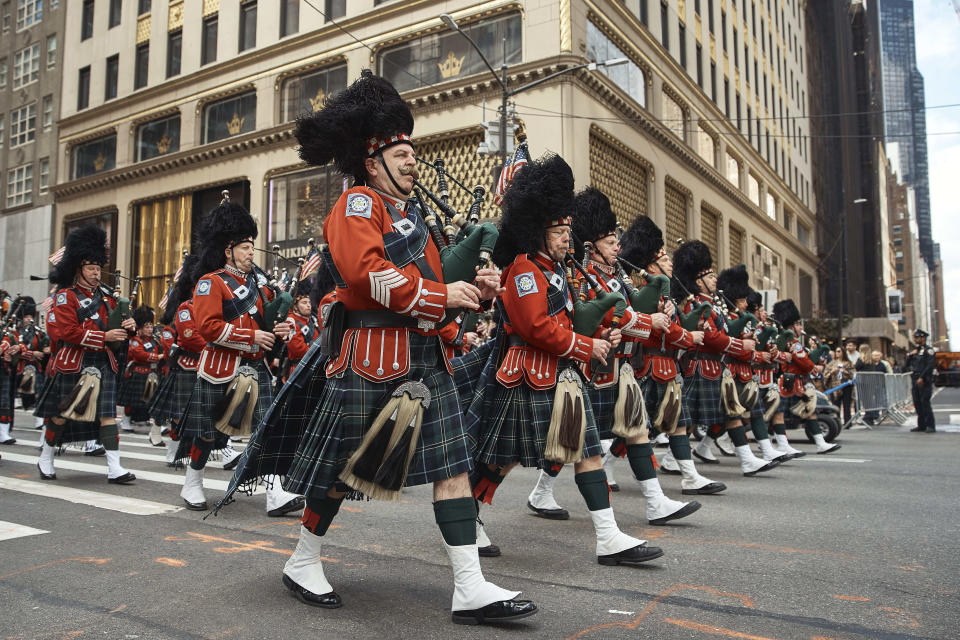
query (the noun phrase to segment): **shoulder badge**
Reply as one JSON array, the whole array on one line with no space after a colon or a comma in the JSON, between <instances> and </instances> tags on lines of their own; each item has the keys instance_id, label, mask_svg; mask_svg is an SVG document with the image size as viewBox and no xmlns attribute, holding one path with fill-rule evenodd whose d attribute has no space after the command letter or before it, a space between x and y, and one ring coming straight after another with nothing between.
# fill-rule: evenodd
<instances>
[{"instance_id":1,"label":"shoulder badge","mask_svg":"<svg viewBox=\"0 0 960 640\"><path fill-rule=\"evenodd\" d=\"M164 340L169 340L173 338L173 334L169 331L166 330L162 332L162 336Z\"/></svg>"},{"instance_id":2,"label":"shoulder badge","mask_svg":"<svg viewBox=\"0 0 960 640\"><path fill-rule=\"evenodd\" d=\"M526 272L515 276L515 284L519 297L539 292L533 272Z\"/></svg>"},{"instance_id":3,"label":"shoulder badge","mask_svg":"<svg viewBox=\"0 0 960 640\"><path fill-rule=\"evenodd\" d=\"M346 217L357 216L369 219L372 213L372 198L366 194L360 193L355 193L348 196L346 207Z\"/></svg>"},{"instance_id":4,"label":"shoulder badge","mask_svg":"<svg viewBox=\"0 0 960 640\"><path fill-rule=\"evenodd\" d=\"M211 279L202 279L197 283L196 295L209 295L211 288Z\"/></svg>"},{"instance_id":5,"label":"shoulder badge","mask_svg":"<svg viewBox=\"0 0 960 640\"><path fill-rule=\"evenodd\" d=\"M133 339L130 340L130 345L131 347L135 347L139 344L137 340Z\"/></svg>"},{"instance_id":6,"label":"shoulder badge","mask_svg":"<svg viewBox=\"0 0 960 640\"><path fill-rule=\"evenodd\" d=\"M190 320L190 313L188 309L183 309L179 311L179 320L183 322L183 321L187 321Z\"/></svg>"},{"instance_id":7,"label":"shoulder badge","mask_svg":"<svg viewBox=\"0 0 960 640\"><path fill-rule=\"evenodd\" d=\"M47 317L47 321L51 323L55 323L56 321L55 315L53 311L52 310L48 313Z\"/></svg>"},{"instance_id":8,"label":"shoulder badge","mask_svg":"<svg viewBox=\"0 0 960 640\"><path fill-rule=\"evenodd\" d=\"M66 292L62 292L57 294L56 301L57 306L63 305L67 303L67 296Z\"/></svg>"}]
</instances>

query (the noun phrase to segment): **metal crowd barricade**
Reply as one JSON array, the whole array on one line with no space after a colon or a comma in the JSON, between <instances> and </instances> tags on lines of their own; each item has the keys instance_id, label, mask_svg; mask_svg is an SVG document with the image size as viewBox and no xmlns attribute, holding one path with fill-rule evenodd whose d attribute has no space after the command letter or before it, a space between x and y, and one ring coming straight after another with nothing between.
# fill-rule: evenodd
<instances>
[{"instance_id":1,"label":"metal crowd barricade","mask_svg":"<svg viewBox=\"0 0 960 640\"><path fill-rule=\"evenodd\" d=\"M888 404L888 413L892 419L902 426L907 420L907 413L912 403L911 385L912 387L911 376L908 372L907 374L885 374L885 381Z\"/></svg>"},{"instance_id":2,"label":"metal crowd barricade","mask_svg":"<svg viewBox=\"0 0 960 640\"><path fill-rule=\"evenodd\" d=\"M850 423L863 425L869 428L870 424L877 424L889 417L902 426L907 420L907 413L912 402L910 374L887 374L879 372L858 372L854 381L855 393L856 413Z\"/></svg>"}]
</instances>

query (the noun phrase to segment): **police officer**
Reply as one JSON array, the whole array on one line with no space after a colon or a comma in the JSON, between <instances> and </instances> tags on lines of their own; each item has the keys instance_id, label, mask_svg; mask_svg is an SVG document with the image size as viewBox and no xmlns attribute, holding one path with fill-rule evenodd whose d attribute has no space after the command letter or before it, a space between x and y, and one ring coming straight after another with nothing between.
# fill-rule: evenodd
<instances>
[{"instance_id":1,"label":"police officer","mask_svg":"<svg viewBox=\"0 0 960 640\"><path fill-rule=\"evenodd\" d=\"M933 373L935 366L935 351L926 344L929 334L923 330L918 328L914 333L915 348L907 358L906 367L911 373L913 383L912 388L912 395L917 414L918 425L910 431L914 432L928 432L932 433L936 431L935 420L931 404L933 385Z\"/></svg>"}]
</instances>

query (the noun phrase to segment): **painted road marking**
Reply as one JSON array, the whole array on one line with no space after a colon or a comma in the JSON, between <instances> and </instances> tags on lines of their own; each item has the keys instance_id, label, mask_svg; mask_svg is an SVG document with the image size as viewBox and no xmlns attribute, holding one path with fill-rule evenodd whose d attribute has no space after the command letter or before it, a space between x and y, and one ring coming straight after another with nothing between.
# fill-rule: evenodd
<instances>
[{"instance_id":1,"label":"painted road marking","mask_svg":"<svg viewBox=\"0 0 960 640\"><path fill-rule=\"evenodd\" d=\"M153 454L142 453L125 449L129 446L138 446L156 450L166 450L147 444L143 444L131 443L121 440L121 457L127 459L146 460L166 464L166 455L157 453ZM30 441L18 439L16 445L39 447L42 443L39 441ZM222 468L223 462L211 463L209 463L212 468ZM83 452L79 449L67 448L81 454Z\"/></svg>"},{"instance_id":2,"label":"painted road marking","mask_svg":"<svg viewBox=\"0 0 960 640\"><path fill-rule=\"evenodd\" d=\"M181 511L182 507L128 497L78 489L50 482L40 482L28 481L15 478L0 477L0 488L41 496L66 500L74 503L87 505L135 515L156 515Z\"/></svg>"},{"instance_id":3,"label":"painted road marking","mask_svg":"<svg viewBox=\"0 0 960 640\"><path fill-rule=\"evenodd\" d=\"M806 462L815 461L841 462L860 463L872 462L868 459L862 459L844 458L825 455L819 456L806 456L799 458L795 458L790 462L799 461L808 461Z\"/></svg>"},{"instance_id":4,"label":"painted road marking","mask_svg":"<svg viewBox=\"0 0 960 640\"><path fill-rule=\"evenodd\" d=\"M121 432L120 439L121 446L129 446L160 450L164 449L150 444L147 435L132 434ZM14 427L11 432L16 432L29 433L39 435L40 431L35 429L23 427ZM246 443L231 442L232 448L238 451L242 451L246 447ZM26 441L18 437L18 443L31 444L39 446L39 441L31 443ZM164 441L169 441L168 436ZM69 449L75 449L73 446Z\"/></svg>"},{"instance_id":5,"label":"painted road marking","mask_svg":"<svg viewBox=\"0 0 960 640\"><path fill-rule=\"evenodd\" d=\"M135 474L138 480L146 480L179 486L183 486L183 475L179 473L175 474L155 472L128 468L127 470ZM61 457L55 460L55 468L60 469L92 473L105 476L106 464L102 465L66 460ZM5 451L2 456L4 460L29 464L35 467L39 460L38 456L9 453ZM222 491L226 491L228 487L228 481L204 478L204 488ZM261 486L253 493L265 493L265 489Z\"/></svg>"},{"instance_id":6,"label":"painted road marking","mask_svg":"<svg viewBox=\"0 0 960 640\"><path fill-rule=\"evenodd\" d=\"M49 531L34 528L27 526L5 521L0 521L0 541L29 536L49 533Z\"/></svg>"}]
</instances>

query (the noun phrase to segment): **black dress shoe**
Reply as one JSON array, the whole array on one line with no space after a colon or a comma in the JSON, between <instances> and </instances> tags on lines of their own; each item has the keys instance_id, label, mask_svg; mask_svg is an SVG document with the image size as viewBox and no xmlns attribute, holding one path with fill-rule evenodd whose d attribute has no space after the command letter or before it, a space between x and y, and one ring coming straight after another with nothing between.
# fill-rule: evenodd
<instances>
[{"instance_id":1,"label":"black dress shoe","mask_svg":"<svg viewBox=\"0 0 960 640\"><path fill-rule=\"evenodd\" d=\"M37 466L40 476L42 480L56 480L56 473L51 474L47 474L43 472L40 466L39 461Z\"/></svg>"},{"instance_id":2,"label":"black dress shoe","mask_svg":"<svg viewBox=\"0 0 960 640\"><path fill-rule=\"evenodd\" d=\"M12 445L16 443L17 442L15 438L10 438L2 442L0 442L0 445Z\"/></svg>"},{"instance_id":3,"label":"black dress shoe","mask_svg":"<svg viewBox=\"0 0 960 640\"><path fill-rule=\"evenodd\" d=\"M700 454L696 450L692 450L692 454L702 462L706 464L711 464L715 465L719 464L719 460L707 458Z\"/></svg>"},{"instance_id":4,"label":"black dress shoe","mask_svg":"<svg viewBox=\"0 0 960 640\"><path fill-rule=\"evenodd\" d=\"M767 464L760 468L750 472L744 472L744 476L748 477L771 470L775 468L781 464L780 458L769 461Z\"/></svg>"},{"instance_id":5,"label":"black dress shoe","mask_svg":"<svg viewBox=\"0 0 960 640\"><path fill-rule=\"evenodd\" d=\"M105 448L101 446L92 450L83 452L85 456L105 456Z\"/></svg>"},{"instance_id":6,"label":"black dress shoe","mask_svg":"<svg viewBox=\"0 0 960 640\"><path fill-rule=\"evenodd\" d=\"M267 512L267 515L271 517L279 517L291 512L303 510L305 503L305 498L298 496L281 506Z\"/></svg>"},{"instance_id":7,"label":"black dress shoe","mask_svg":"<svg viewBox=\"0 0 960 640\"><path fill-rule=\"evenodd\" d=\"M332 609L338 608L342 606L342 601L339 595L334 591L324 594L316 594L301 586L284 574L282 580L285 587L299 600L305 604L316 607Z\"/></svg>"},{"instance_id":8,"label":"black dress shoe","mask_svg":"<svg viewBox=\"0 0 960 640\"><path fill-rule=\"evenodd\" d=\"M671 475L682 475L682 472L678 469L672 470L674 469L668 469L661 465L660 464L659 469L661 473Z\"/></svg>"},{"instance_id":9,"label":"black dress shoe","mask_svg":"<svg viewBox=\"0 0 960 640\"><path fill-rule=\"evenodd\" d=\"M555 509L549 509L537 508L528 501L527 506L531 510L538 516L548 519L557 520L565 520L569 519L569 512L565 509L561 508Z\"/></svg>"},{"instance_id":10,"label":"black dress shoe","mask_svg":"<svg viewBox=\"0 0 960 640\"><path fill-rule=\"evenodd\" d=\"M682 489L681 493L685 495L710 495L718 493L726 489L726 484L719 482L713 482L696 489Z\"/></svg>"},{"instance_id":11,"label":"black dress shoe","mask_svg":"<svg viewBox=\"0 0 960 640\"><path fill-rule=\"evenodd\" d=\"M231 460L223 465L223 470L233 470L238 464L242 455L237 455Z\"/></svg>"},{"instance_id":12,"label":"black dress shoe","mask_svg":"<svg viewBox=\"0 0 960 640\"><path fill-rule=\"evenodd\" d=\"M670 521L683 518L691 514L700 509L702 505L697 501L694 500L684 505L685 506L673 513L659 518L647 521L651 525L663 525Z\"/></svg>"},{"instance_id":13,"label":"black dress shoe","mask_svg":"<svg viewBox=\"0 0 960 640\"><path fill-rule=\"evenodd\" d=\"M492 544L482 547L478 547L478 555L481 557L501 557L501 549L496 545Z\"/></svg>"},{"instance_id":14,"label":"black dress shoe","mask_svg":"<svg viewBox=\"0 0 960 640\"><path fill-rule=\"evenodd\" d=\"M841 447L841 445L833 443L834 444L831 444L830 448L823 450L819 450L818 449L817 454L824 454L833 452L839 450Z\"/></svg>"},{"instance_id":15,"label":"black dress shoe","mask_svg":"<svg viewBox=\"0 0 960 640\"><path fill-rule=\"evenodd\" d=\"M184 500L187 509L195 511L205 511L208 509L207 502L205 501L201 503L192 503L188 501Z\"/></svg>"},{"instance_id":16,"label":"black dress shoe","mask_svg":"<svg viewBox=\"0 0 960 640\"><path fill-rule=\"evenodd\" d=\"M927 430L923 427L918 426L909 430L911 431L909 432L923 432Z\"/></svg>"},{"instance_id":17,"label":"black dress shoe","mask_svg":"<svg viewBox=\"0 0 960 640\"><path fill-rule=\"evenodd\" d=\"M617 483L613 483L608 485L611 492L618 492L620 491L620 487Z\"/></svg>"},{"instance_id":18,"label":"black dress shoe","mask_svg":"<svg viewBox=\"0 0 960 640\"><path fill-rule=\"evenodd\" d=\"M464 625L478 625L486 623L508 622L528 617L536 613L538 609L532 601L514 599L495 602L478 609L454 611L451 617L454 623Z\"/></svg>"},{"instance_id":19,"label":"black dress shoe","mask_svg":"<svg viewBox=\"0 0 960 640\"><path fill-rule=\"evenodd\" d=\"M127 484L131 483L136 480L136 476L132 472L127 472L122 475L115 478L107 478L108 483L113 484Z\"/></svg>"},{"instance_id":20,"label":"black dress shoe","mask_svg":"<svg viewBox=\"0 0 960 640\"><path fill-rule=\"evenodd\" d=\"M613 554L605 555L597 557L598 563L602 565L612 566L621 565L635 565L661 557L663 553L662 549L658 547L651 547L644 544Z\"/></svg>"}]
</instances>

